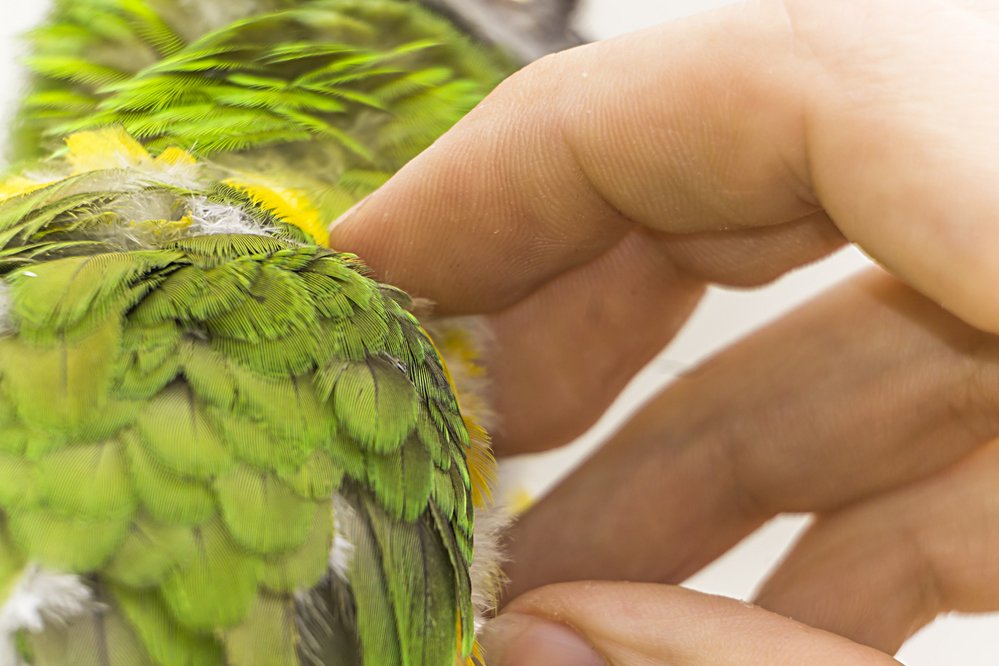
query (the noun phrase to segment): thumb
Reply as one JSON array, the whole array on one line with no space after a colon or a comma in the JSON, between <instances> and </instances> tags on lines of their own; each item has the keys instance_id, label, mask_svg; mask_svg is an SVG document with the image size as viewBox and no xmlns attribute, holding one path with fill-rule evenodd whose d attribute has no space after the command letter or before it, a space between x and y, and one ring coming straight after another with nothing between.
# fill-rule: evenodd
<instances>
[{"instance_id":1,"label":"thumb","mask_svg":"<svg viewBox=\"0 0 999 666\"><path fill-rule=\"evenodd\" d=\"M897 662L882 652L739 601L665 585L610 582L580 582L551 585L531 591L510 603L502 614L487 624L481 639L488 666L632 666L656 664L730 666L767 664L777 666L807 663L816 666L851 664L858 666L897 666Z\"/></svg>"}]
</instances>

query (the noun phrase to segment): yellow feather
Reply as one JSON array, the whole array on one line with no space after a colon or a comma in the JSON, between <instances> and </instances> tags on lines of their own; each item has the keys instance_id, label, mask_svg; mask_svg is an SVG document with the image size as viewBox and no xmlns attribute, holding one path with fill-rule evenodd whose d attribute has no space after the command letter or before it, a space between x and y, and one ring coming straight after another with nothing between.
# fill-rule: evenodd
<instances>
[{"instance_id":1,"label":"yellow feather","mask_svg":"<svg viewBox=\"0 0 999 666\"><path fill-rule=\"evenodd\" d=\"M476 641L473 646L472 654L466 661L466 666L485 666L485 661L480 644Z\"/></svg>"},{"instance_id":2,"label":"yellow feather","mask_svg":"<svg viewBox=\"0 0 999 666\"><path fill-rule=\"evenodd\" d=\"M471 654L463 660L460 659L456 660L461 666L485 666L485 661L479 641L474 641ZM460 615L456 624L456 633L458 637L458 642L456 651L459 656L462 652L461 647L462 628Z\"/></svg>"},{"instance_id":3,"label":"yellow feather","mask_svg":"<svg viewBox=\"0 0 999 666\"><path fill-rule=\"evenodd\" d=\"M10 198L26 194L46 186L56 181L35 181L19 176L15 176L10 178L0 181L0 201Z\"/></svg>"},{"instance_id":4,"label":"yellow feather","mask_svg":"<svg viewBox=\"0 0 999 666\"><path fill-rule=\"evenodd\" d=\"M467 415L463 419L470 436L470 446L467 456L472 492L473 503L476 508L481 508L492 504L493 487L497 478L497 463L491 448L491 440L487 432Z\"/></svg>"},{"instance_id":5,"label":"yellow feather","mask_svg":"<svg viewBox=\"0 0 999 666\"><path fill-rule=\"evenodd\" d=\"M155 160L157 164L169 166L181 165L192 166L197 164L196 160L189 152L177 147L170 147L163 151Z\"/></svg>"},{"instance_id":6,"label":"yellow feather","mask_svg":"<svg viewBox=\"0 0 999 666\"><path fill-rule=\"evenodd\" d=\"M247 179L229 178L225 183L246 193L254 202L268 210L287 223L297 227L309 235L321 246L328 246L329 234L321 219L320 214L303 191L263 183L253 178Z\"/></svg>"},{"instance_id":7,"label":"yellow feather","mask_svg":"<svg viewBox=\"0 0 999 666\"><path fill-rule=\"evenodd\" d=\"M440 345L447 350L449 357L461 365L467 377L482 377L486 376L486 371L479 361L479 351L467 329L456 327L444 329Z\"/></svg>"},{"instance_id":8,"label":"yellow feather","mask_svg":"<svg viewBox=\"0 0 999 666\"><path fill-rule=\"evenodd\" d=\"M149 154L138 141L133 138L121 127L110 127L102 129L75 133L66 138L68 153L67 158L74 174L78 174L98 170L141 166L151 164L151 158Z\"/></svg>"},{"instance_id":9,"label":"yellow feather","mask_svg":"<svg viewBox=\"0 0 999 666\"><path fill-rule=\"evenodd\" d=\"M509 493L507 505L511 513L517 517L525 513L534 505L535 499L526 488L518 487Z\"/></svg>"}]
</instances>

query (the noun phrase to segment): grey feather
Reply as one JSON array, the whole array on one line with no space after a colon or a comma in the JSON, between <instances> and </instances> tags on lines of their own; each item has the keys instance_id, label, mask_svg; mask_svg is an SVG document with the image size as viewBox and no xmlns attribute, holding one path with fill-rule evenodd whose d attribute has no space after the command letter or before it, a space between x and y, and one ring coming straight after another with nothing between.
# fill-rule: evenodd
<instances>
[{"instance_id":1,"label":"grey feather","mask_svg":"<svg viewBox=\"0 0 999 666\"><path fill-rule=\"evenodd\" d=\"M296 599L297 625L301 638L298 649L301 666L327 666L334 664L345 666L359 666L361 662L360 648L357 641L357 634L354 624L352 595L346 584L332 572L316 586Z\"/></svg>"},{"instance_id":2,"label":"grey feather","mask_svg":"<svg viewBox=\"0 0 999 666\"><path fill-rule=\"evenodd\" d=\"M522 63L526 64L545 55L579 45L585 42L572 28L572 21L578 0L419 0L425 5L449 17L457 24L480 40L494 44Z\"/></svg>"}]
</instances>

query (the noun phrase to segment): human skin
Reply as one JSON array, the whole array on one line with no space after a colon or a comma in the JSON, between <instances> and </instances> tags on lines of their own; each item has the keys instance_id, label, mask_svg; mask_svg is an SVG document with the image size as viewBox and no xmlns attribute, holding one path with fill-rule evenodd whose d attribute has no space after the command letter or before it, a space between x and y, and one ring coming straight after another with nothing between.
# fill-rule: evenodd
<instances>
[{"instance_id":1,"label":"human skin","mask_svg":"<svg viewBox=\"0 0 999 666\"><path fill-rule=\"evenodd\" d=\"M590 426L632 375L673 337L710 283L756 286L853 241L894 275L874 270L833 290L687 374L651 401L591 459L521 519L511 534L511 601L486 637L493 664L559 663L550 650L568 653L570 637L610 664L738 664L777 663L883 664L906 638L941 612L999 610L999 442L999 288L999 187L999 2L867 1L831 3L785 0L744 4L545 58L511 78L455 128L333 228L333 246L363 255L381 278L435 301L442 312L484 314L496 333L495 349L488 360L502 426L495 436L503 456L559 446ZM775 514L786 511L814 511L817 520L761 590L754 608L673 588Z\"/></svg>"}]
</instances>

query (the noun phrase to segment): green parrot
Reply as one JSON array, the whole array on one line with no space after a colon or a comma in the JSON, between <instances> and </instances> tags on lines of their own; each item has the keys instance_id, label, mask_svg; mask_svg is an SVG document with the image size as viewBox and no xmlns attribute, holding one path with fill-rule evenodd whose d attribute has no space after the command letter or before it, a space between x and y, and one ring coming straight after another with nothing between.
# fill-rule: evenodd
<instances>
[{"instance_id":1,"label":"green parrot","mask_svg":"<svg viewBox=\"0 0 999 666\"><path fill-rule=\"evenodd\" d=\"M495 536L504 514L490 504L491 458L477 330L463 321L421 325L406 294L367 276L360 258L328 248L326 225L438 137L518 63L574 42L566 21L572 2L479 0L309 0L56 0L49 21L31 35L31 85L12 135L16 165L0 180L0 666L444 666L479 661L474 632L495 599L500 580Z\"/></svg>"}]
</instances>

